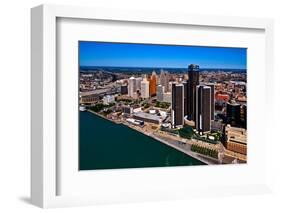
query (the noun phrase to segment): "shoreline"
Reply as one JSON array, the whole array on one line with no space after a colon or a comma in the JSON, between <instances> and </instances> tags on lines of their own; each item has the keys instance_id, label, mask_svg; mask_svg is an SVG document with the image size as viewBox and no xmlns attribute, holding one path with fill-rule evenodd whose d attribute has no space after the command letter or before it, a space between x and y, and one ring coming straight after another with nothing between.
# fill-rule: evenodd
<instances>
[{"instance_id":1,"label":"shoreline","mask_svg":"<svg viewBox=\"0 0 281 213\"><path fill-rule=\"evenodd\" d=\"M86 111L98 116L108 121L110 121L115 124L122 124L127 127L140 133L154 139L155 140L161 143L177 150L201 162L207 165L216 165L217 163L212 162L216 160L217 159L210 159L212 158L205 156L200 155L202 154L192 152L191 150L189 151L175 145L159 137L152 133L148 133L141 131L129 124L124 123L120 122L117 122L113 120L111 120L102 115L91 110L86 110ZM180 142L179 140L178 142Z\"/></svg>"}]
</instances>

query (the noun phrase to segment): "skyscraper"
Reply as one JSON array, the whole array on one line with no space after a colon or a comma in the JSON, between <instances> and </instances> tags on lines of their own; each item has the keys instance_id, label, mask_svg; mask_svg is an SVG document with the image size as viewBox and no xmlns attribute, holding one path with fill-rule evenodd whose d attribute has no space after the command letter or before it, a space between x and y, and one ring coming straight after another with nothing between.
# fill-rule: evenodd
<instances>
[{"instance_id":1,"label":"skyscraper","mask_svg":"<svg viewBox=\"0 0 281 213\"><path fill-rule=\"evenodd\" d=\"M227 105L226 109L227 119L227 124L228 122L231 126L238 127L239 127L240 123L241 114L240 116L241 111L240 106L241 108L240 104L236 103L232 103L228 102Z\"/></svg>"},{"instance_id":2,"label":"skyscraper","mask_svg":"<svg viewBox=\"0 0 281 213\"><path fill-rule=\"evenodd\" d=\"M149 80L148 82L146 78L142 78L144 79L141 81L141 97L144 98L149 98Z\"/></svg>"},{"instance_id":3,"label":"skyscraper","mask_svg":"<svg viewBox=\"0 0 281 213\"><path fill-rule=\"evenodd\" d=\"M196 88L199 84L199 66L194 64L190 64L188 68L189 84L188 82L187 100L188 100L187 107L187 111L188 119L193 120L195 120L196 114Z\"/></svg>"},{"instance_id":4,"label":"skyscraper","mask_svg":"<svg viewBox=\"0 0 281 213\"><path fill-rule=\"evenodd\" d=\"M121 92L120 90L121 94L122 95L127 95L128 93L128 87L125 83L124 85L121 85L121 90L120 88Z\"/></svg>"},{"instance_id":5,"label":"skyscraper","mask_svg":"<svg viewBox=\"0 0 281 213\"><path fill-rule=\"evenodd\" d=\"M241 109L241 113L240 117L241 116L240 120L241 122L241 126L246 129L247 129L247 105L245 104L243 105L242 105Z\"/></svg>"},{"instance_id":6,"label":"skyscraper","mask_svg":"<svg viewBox=\"0 0 281 213\"><path fill-rule=\"evenodd\" d=\"M182 83L184 87L184 116L188 116L188 112L187 108L188 110L188 105L189 101L188 99L189 95L188 97L189 85L189 81L186 81Z\"/></svg>"},{"instance_id":7,"label":"skyscraper","mask_svg":"<svg viewBox=\"0 0 281 213\"><path fill-rule=\"evenodd\" d=\"M157 97L157 101L162 102L163 102L164 96L164 91L165 87L161 85L158 85L157 87L157 91L156 95Z\"/></svg>"},{"instance_id":8,"label":"skyscraper","mask_svg":"<svg viewBox=\"0 0 281 213\"><path fill-rule=\"evenodd\" d=\"M202 85L198 85L196 88L196 121L195 123L197 131L203 133L207 132L211 130L211 87Z\"/></svg>"},{"instance_id":9,"label":"skyscraper","mask_svg":"<svg viewBox=\"0 0 281 213\"><path fill-rule=\"evenodd\" d=\"M172 127L174 128L178 127L183 126L184 122L184 88L183 84L172 84L172 109L171 113L172 117Z\"/></svg>"},{"instance_id":10,"label":"skyscraper","mask_svg":"<svg viewBox=\"0 0 281 213\"><path fill-rule=\"evenodd\" d=\"M214 120L215 114L215 85L212 83L208 83L204 85L211 87L211 120Z\"/></svg>"},{"instance_id":11,"label":"skyscraper","mask_svg":"<svg viewBox=\"0 0 281 213\"><path fill-rule=\"evenodd\" d=\"M161 70L159 78L159 84L163 86L164 86L164 92L168 92L169 84L169 73L162 70Z\"/></svg>"},{"instance_id":12,"label":"skyscraper","mask_svg":"<svg viewBox=\"0 0 281 213\"><path fill-rule=\"evenodd\" d=\"M140 93L141 87L141 83L143 79L142 77L137 77L136 80L136 89L135 87L136 92L139 91Z\"/></svg>"},{"instance_id":13,"label":"skyscraper","mask_svg":"<svg viewBox=\"0 0 281 213\"><path fill-rule=\"evenodd\" d=\"M128 83L128 94L130 97L134 97L134 93L136 92L136 79L134 77L130 77Z\"/></svg>"},{"instance_id":14,"label":"skyscraper","mask_svg":"<svg viewBox=\"0 0 281 213\"><path fill-rule=\"evenodd\" d=\"M155 71L153 71L149 81L149 88L150 96L155 96L156 94L157 77L157 76Z\"/></svg>"}]
</instances>

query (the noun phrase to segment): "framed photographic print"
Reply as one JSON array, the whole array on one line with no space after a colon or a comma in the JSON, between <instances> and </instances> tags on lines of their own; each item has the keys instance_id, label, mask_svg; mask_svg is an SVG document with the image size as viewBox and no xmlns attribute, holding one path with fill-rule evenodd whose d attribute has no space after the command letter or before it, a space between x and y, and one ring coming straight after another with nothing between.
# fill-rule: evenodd
<instances>
[{"instance_id":1,"label":"framed photographic print","mask_svg":"<svg viewBox=\"0 0 281 213\"><path fill-rule=\"evenodd\" d=\"M268 153L270 116L263 117L261 122L257 122L264 113L271 114L265 109L274 102L267 94L272 87L271 80L273 72L272 53L273 42L272 33L273 27L272 20L265 19L167 14L132 11L106 10L91 8L44 5L32 9L32 148L32 175L31 199L34 204L43 207L69 206L101 203L134 202L146 200L160 200L204 196L261 193L270 191L270 157Z\"/></svg>"}]
</instances>

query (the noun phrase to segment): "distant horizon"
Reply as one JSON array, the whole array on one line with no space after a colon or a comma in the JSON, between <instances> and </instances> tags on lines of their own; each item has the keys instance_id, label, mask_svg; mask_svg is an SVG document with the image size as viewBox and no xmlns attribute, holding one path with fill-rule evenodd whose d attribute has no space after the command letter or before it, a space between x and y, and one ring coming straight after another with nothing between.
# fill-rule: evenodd
<instances>
[{"instance_id":1,"label":"distant horizon","mask_svg":"<svg viewBox=\"0 0 281 213\"><path fill-rule=\"evenodd\" d=\"M135 66L94 66L96 65L91 66L85 65L87 66L83 65L80 65L80 68L85 67L91 67L96 68L94 67L98 68L100 67L117 68L143 68L160 69L188 69L188 65L187 67L156 67L155 65L155 67ZM248 70L245 68L227 68L221 67L217 68L213 67L214 68L206 67L200 67L199 65L199 70L206 69L225 70Z\"/></svg>"},{"instance_id":2,"label":"distant horizon","mask_svg":"<svg viewBox=\"0 0 281 213\"><path fill-rule=\"evenodd\" d=\"M151 44L126 43L106 42L84 41L79 41L79 63L80 67L121 67L134 68L138 67L147 68L178 68L182 69L187 68L189 64L197 64L202 69L236 69L247 70L247 48L225 47L192 46L182 45Z\"/></svg>"}]
</instances>

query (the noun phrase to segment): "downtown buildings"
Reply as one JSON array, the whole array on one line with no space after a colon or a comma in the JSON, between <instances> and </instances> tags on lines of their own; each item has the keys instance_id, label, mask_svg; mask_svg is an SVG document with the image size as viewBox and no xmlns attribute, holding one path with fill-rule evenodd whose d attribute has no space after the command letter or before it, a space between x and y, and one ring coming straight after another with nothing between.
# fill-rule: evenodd
<instances>
[{"instance_id":1,"label":"downtown buildings","mask_svg":"<svg viewBox=\"0 0 281 213\"><path fill-rule=\"evenodd\" d=\"M175 128L184 125L184 118L190 121L195 121L195 126L197 131L203 133L211 131L211 121L214 120L214 116L215 104L214 105L215 89L214 84L199 84L199 66L194 64L190 64L188 68L188 80L180 83L173 83L172 88L172 110L171 114L172 118L172 127Z\"/></svg>"}]
</instances>

